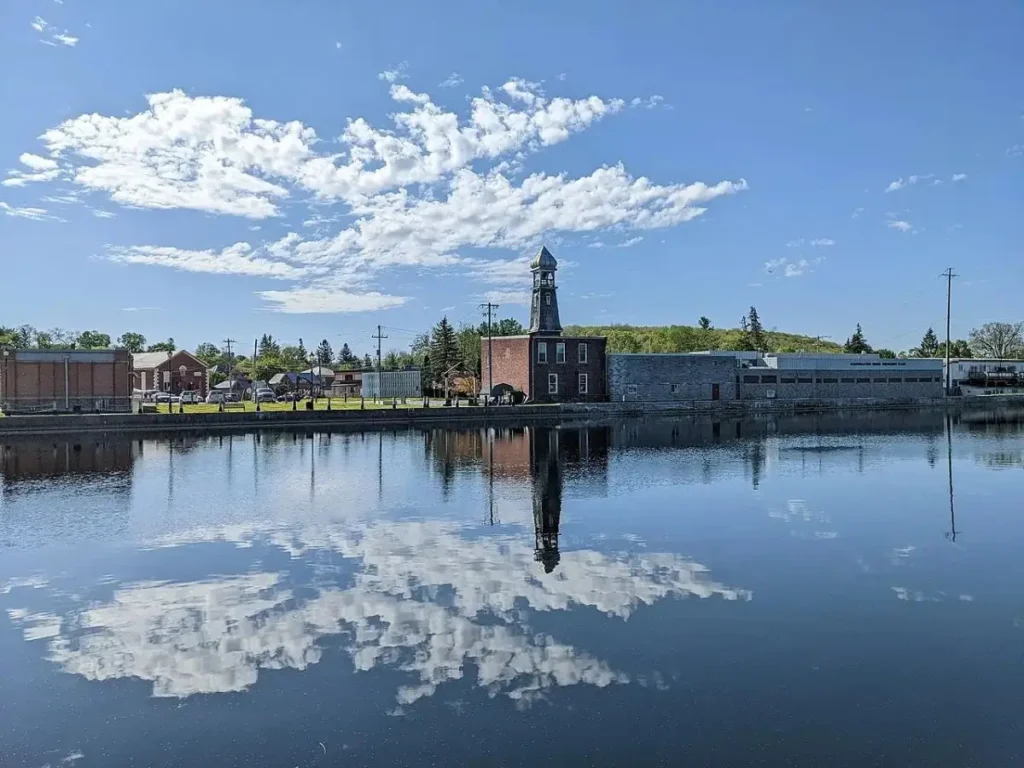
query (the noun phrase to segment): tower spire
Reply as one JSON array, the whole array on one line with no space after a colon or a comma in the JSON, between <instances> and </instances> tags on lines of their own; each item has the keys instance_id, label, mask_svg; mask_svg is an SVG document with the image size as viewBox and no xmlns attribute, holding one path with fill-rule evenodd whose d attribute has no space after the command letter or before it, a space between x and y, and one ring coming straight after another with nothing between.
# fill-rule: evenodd
<instances>
[{"instance_id":1,"label":"tower spire","mask_svg":"<svg viewBox=\"0 0 1024 768\"><path fill-rule=\"evenodd\" d=\"M529 265L533 274L530 333L554 335L560 335L562 331L559 317L555 279L557 268L557 261L546 247L542 247Z\"/></svg>"}]
</instances>

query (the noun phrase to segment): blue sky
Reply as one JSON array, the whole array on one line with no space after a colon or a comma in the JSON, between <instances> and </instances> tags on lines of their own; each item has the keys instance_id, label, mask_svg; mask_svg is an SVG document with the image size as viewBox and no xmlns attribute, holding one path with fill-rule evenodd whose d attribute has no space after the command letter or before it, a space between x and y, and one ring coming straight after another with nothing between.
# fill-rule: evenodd
<instances>
[{"instance_id":1,"label":"blue sky","mask_svg":"<svg viewBox=\"0 0 1024 768\"><path fill-rule=\"evenodd\" d=\"M1024 233L1024 6L1015 0L852 3L432 3L114 2L110 0L24 0L7 4L0 20L0 256L3 287L0 324L142 332L153 341L171 336L184 345L271 333L285 341L327 339L367 352L377 323L390 328L388 346L400 347L444 313L454 321L478 321L478 302L495 299L502 314L526 318L524 259L545 242L560 260L560 312L564 323L694 324L701 314L729 327L754 303L767 327L846 338L858 321L875 345L914 347L926 327L944 323L944 268L955 266L954 336L988 320L1021 320Z\"/></svg>"}]
</instances>

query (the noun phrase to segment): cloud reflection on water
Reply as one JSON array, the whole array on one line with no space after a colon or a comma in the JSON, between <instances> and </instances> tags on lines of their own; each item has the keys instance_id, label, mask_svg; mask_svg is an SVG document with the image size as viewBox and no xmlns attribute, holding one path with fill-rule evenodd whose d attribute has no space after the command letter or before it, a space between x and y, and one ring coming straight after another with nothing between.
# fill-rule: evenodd
<instances>
[{"instance_id":1,"label":"cloud reflection on water","mask_svg":"<svg viewBox=\"0 0 1024 768\"><path fill-rule=\"evenodd\" d=\"M599 687L630 682L630 676L587 652L530 628L529 611L597 610L611 618L627 619L639 608L670 596L750 600L751 593L712 581L705 567L674 554L607 554L591 550L563 552L558 572L546 575L528 543L512 536L466 537L453 522L380 522L373 525L330 523L301 530L284 527L269 531L237 526L199 530L157 542L166 547L220 540L244 546L267 542L304 560L330 550L361 564L349 587L322 587L310 598L308 587L294 588L285 573L269 572L229 575L189 582L138 582L117 587L109 601L78 605L61 618L45 613L12 612L11 619L22 625L26 640L47 640L50 659L63 670L93 680L136 678L153 682L153 696L175 697L246 690L255 684L261 669L305 669L324 658L323 638L338 635L357 672L386 667L406 673L411 679L395 693L400 708L436 692L443 683L475 675L475 685L526 704L553 687L585 684Z\"/></svg>"}]
</instances>

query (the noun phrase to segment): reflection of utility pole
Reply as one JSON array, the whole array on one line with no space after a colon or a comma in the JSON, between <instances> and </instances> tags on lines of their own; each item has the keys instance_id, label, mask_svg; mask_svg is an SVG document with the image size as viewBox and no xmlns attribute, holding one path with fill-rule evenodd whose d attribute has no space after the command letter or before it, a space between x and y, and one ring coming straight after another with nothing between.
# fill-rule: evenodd
<instances>
[{"instance_id":1,"label":"reflection of utility pole","mask_svg":"<svg viewBox=\"0 0 1024 768\"><path fill-rule=\"evenodd\" d=\"M486 431L488 439L489 468L488 472L489 484L489 525L494 526L494 491L493 484L494 464L493 457L494 439L493 428L488 427Z\"/></svg>"},{"instance_id":2,"label":"reflection of utility pole","mask_svg":"<svg viewBox=\"0 0 1024 768\"><path fill-rule=\"evenodd\" d=\"M371 337L377 341L377 376L378 382L377 391L374 400L376 402L378 398L383 399L383 384L382 353L381 344L382 340L388 338L387 336L382 334L382 325L377 325L377 334Z\"/></svg>"},{"instance_id":3,"label":"reflection of utility pole","mask_svg":"<svg viewBox=\"0 0 1024 768\"><path fill-rule=\"evenodd\" d=\"M945 534L946 538L955 543L957 533L955 525L954 493L953 484L952 445L952 416L947 411L946 416L948 470L949 502L950 508L951 530Z\"/></svg>"},{"instance_id":4,"label":"reflection of utility pole","mask_svg":"<svg viewBox=\"0 0 1024 768\"><path fill-rule=\"evenodd\" d=\"M378 507L380 508L382 501L382 468L383 464L382 459L382 438L383 432L379 430L378 435L379 440L378 445Z\"/></svg>"}]
</instances>

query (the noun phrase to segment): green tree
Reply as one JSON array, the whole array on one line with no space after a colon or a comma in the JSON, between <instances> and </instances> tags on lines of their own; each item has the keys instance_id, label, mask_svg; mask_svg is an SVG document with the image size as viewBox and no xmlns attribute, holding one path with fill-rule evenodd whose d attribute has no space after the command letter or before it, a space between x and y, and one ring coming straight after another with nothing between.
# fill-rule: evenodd
<instances>
[{"instance_id":1,"label":"green tree","mask_svg":"<svg viewBox=\"0 0 1024 768\"><path fill-rule=\"evenodd\" d=\"M990 322L970 332L970 348L977 355L984 358L1001 359L1018 359L1024 356L1024 323Z\"/></svg>"},{"instance_id":2,"label":"green tree","mask_svg":"<svg viewBox=\"0 0 1024 768\"><path fill-rule=\"evenodd\" d=\"M288 345L281 348L279 355L270 355L270 357L277 357L284 368L284 372L296 372L304 370L308 367L309 363L305 348L301 345L297 346Z\"/></svg>"},{"instance_id":3,"label":"green tree","mask_svg":"<svg viewBox=\"0 0 1024 768\"><path fill-rule=\"evenodd\" d=\"M373 359L370 354L366 353L362 359L362 363L364 370L372 370L374 367Z\"/></svg>"},{"instance_id":4,"label":"green tree","mask_svg":"<svg viewBox=\"0 0 1024 768\"><path fill-rule=\"evenodd\" d=\"M359 358L353 354L348 344L344 342L338 354L337 363L339 368L348 369L359 364Z\"/></svg>"},{"instance_id":5,"label":"green tree","mask_svg":"<svg viewBox=\"0 0 1024 768\"><path fill-rule=\"evenodd\" d=\"M0 348L17 348L18 331L16 328L0 327Z\"/></svg>"},{"instance_id":6,"label":"green tree","mask_svg":"<svg viewBox=\"0 0 1024 768\"><path fill-rule=\"evenodd\" d=\"M858 322L854 333L846 342L844 346L844 352L851 354L859 354L870 353L874 350L866 341L860 324Z\"/></svg>"},{"instance_id":7,"label":"green tree","mask_svg":"<svg viewBox=\"0 0 1024 768\"><path fill-rule=\"evenodd\" d=\"M701 330L708 331L712 329L711 322L709 318L705 316L701 316L699 319L699 326Z\"/></svg>"},{"instance_id":8,"label":"green tree","mask_svg":"<svg viewBox=\"0 0 1024 768\"><path fill-rule=\"evenodd\" d=\"M926 358L938 357L940 352L940 347L938 339L933 329L930 326L922 339L920 346L910 351L913 357Z\"/></svg>"},{"instance_id":9,"label":"green tree","mask_svg":"<svg viewBox=\"0 0 1024 768\"><path fill-rule=\"evenodd\" d=\"M748 318L745 316L741 318L739 333L731 345L725 348L734 351L751 351L756 349Z\"/></svg>"},{"instance_id":10,"label":"green tree","mask_svg":"<svg viewBox=\"0 0 1024 768\"><path fill-rule=\"evenodd\" d=\"M58 327L53 327L48 332L52 347L58 349L75 349L78 335L74 332Z\"/></svg>"},{"instance_id":11,"label":"green tree","mask_svg":"<svg viewBox=\"0 0 1024 768\"><path fill-rule=\"evenodd\" d=\"M459 363L459 353L458 342L455 330L448 321L446 316L432 330L429 356L430 360L430 371L432 382L442 383L446 374Z\"/></svg>"},{"instance_id":12,"label":"green tree","mask_svg":"<svg viewBox=\"0 0 1024 768\"><path fill-rule=\"evenodd\" d=\"M308 361L309 355L308 351L305 347L301 336L298 340L298 354L304 361Z\"/></svg>"},{"instance_id":13,"label":"green tree","mask_svg":"<svg viewBox=\"0 0 1024 768\"><path fill-rule=\"evenodd\" d=\"M748 331L753 350L763 353L768 352L768 342L759 316L755 306L751 306L747 318Z\"/></svg>"},{"instance_id":14,"label":"green tree","mask_svg":"<svg viewBox=\"0 0 1024 768\"><path fill-rule=\"evenodd\" d=\"M54 348L55 345L50 333L46 331L36 331L33 339L35 347L41 349L49 349Z\"/></svg>"},{"instance_id":15,"label":"green tree","mask_svg":"<svg viewBox=\"0 0 1024 768\"><path fill-rule=\"evenodd\" d=\"M482 324L484 328L484 334L481 333L479 328L475 328L468 324L462 323L457 332L457 340L459 356L467 371L479 376L481 372L481 355L487 353L482 351L482 343L486 345L486 323ZM494 324L492 324L492 332L494 329Z\"/></svg>"},{"instance_id":16,"label":"green tree","mask_svg":"<svg viewBox=\"0 0 1024 768\"><path fill-rule=\"evenodd\" d=\"M281 350L279 345L270 334L263 334L258 345L258 356L280 356Z\"/></svg>"},{"instance_id":17,"label":"green tree","mask_svg":"<svg viewBox=\"0 0 1024 768\"><path fill-rule=\"evenodd\" d=\"M141 353L145 349L146 343L146 339L144 335L132 332L124 332L117 340L118 347L124 348L133 353Z\"/></svg>"},{"instance_id":18,"label":"green tree","mask_svg":"<svg viewBox=\"0 0 1024 768\"><path fill-rule=\"evenodd\" d=\"M897 357L896 353L892 350L884 348L881 348L875 351L882 359L894 359Z\"/></svg>"},{"instance_id":19,"label":"green tree","mask_svg":"<svg viewBox=\"0 0 1024 768\"><path fill-rule=\"evenodd\" d=\"M965 340L956 340L951 343L950 356L953 358L960 358L969 359L974 357L973 351L969 343Z\"/></svg>"},{"instance_id":20,"label":"green tree","mask_svg":"<svg viewBox=\"0 0 1024 768\"><path fill-rule=\"evenodd\" d=\"M250 372L254 380L265 382L278 373L285 373L288 369L282 363L279 357L275 354L267 354L258 356Z\"/></svg>"},{"instance_id":21,"label":"green tree","mask_svg":"<svg viewBox=\"0 0 1024 768\"><path fill-rule=\"evenodd\" d=\"M224 360L225 354L214 344L209 342L205 342L198 345L194 351L194 356L204 363L208 367L212 367L226 361Z\"/></svg>"},{"instance_id":22,"label":"green tree","mask_svg":"<svg viewBox=\"0 0 1024 768\"><path fill-rule=\"evenodd\" d=\"M318 346L315 353L318 366L328 367L333 364L334 354L331 346L327 339L322 339Z\"/></svg>"},{"instance_id":23,"label":"green tree","mask_svg":"<svg viewBox=\"0 0 1024 768\"><path fill-rule=\"evenodd\" d=\"M394 371L402 368L402 363L399 353L395 350L390 350L383 356L382 365L383 369L389 371Z\"/></svg>"},{"instance_id":24,"label":"green tree","mask_svg":"<svg viewBox=\"0 0 1024 768\"><path fill-rule=\"evenodd\" d=\"M75 343L77 348L82 349L108 349L111 345L111 340L108 334L98 332L94 331L84 331L78 334Z\"/></svg>"},{"instance_id":25,"label":"green tree","mask_svg":"<svg viewBox=\"0 0 1024 768\"><path fill-rule=\"evenodd\" d=\"M175 343L173 338L169 337L165 342L159 342L148 346L146 352L174 352L176 349Z\"/></svg>"}]
</instances>

